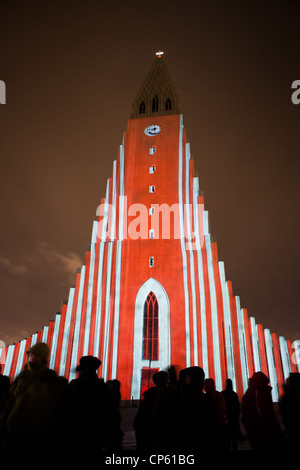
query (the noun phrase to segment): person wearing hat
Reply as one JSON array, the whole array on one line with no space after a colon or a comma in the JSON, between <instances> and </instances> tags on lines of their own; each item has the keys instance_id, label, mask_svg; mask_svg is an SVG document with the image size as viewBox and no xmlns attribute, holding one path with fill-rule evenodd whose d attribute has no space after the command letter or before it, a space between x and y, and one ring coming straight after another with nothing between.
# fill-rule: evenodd
<instances>
[{"instance_id":1,"label":"person wearing hat","mask_svg":"<svg viewBox=\"0 0 300 470\"><path fill-rule=\"evenodd\" d=\"M102 363L101 362L98 358L90 355L87 356L85 356L81 357L79 364L76 368L76 371L79 372L80 377L84 374L90 374L95 377L97 371Z\"/></svg>"},{"instance_id":2,"label":"person wearing hat","mask_svg":"<svg viewBox=\"0 0 300 470\"><path fill-rule=\"evenodd\" d=\"M57 374L52 370L48 368L47 363L50 350L46 343L41 342L35 344L27 350L28 361L25 365L22 371L15 379L11 385L6 407L4 413L4 418L6 430L3 446L3 450L28 450L37 448L41 449L47 445L48 440L57 435L58 425L63 399L65 389L68 381L58 379Z\"/></svg>"},{"instance_id":3,"label":"person wearing hat","mask_svg":"<svg viewBox=\"0 0 300 470\"><path fill-rule=\"evenodd\" d=\"M102 453L107 446L111 437L112 415L112 403L110 402L109 393L107 385L103 380L98 378L97 372L102 362L96 357L89 355L81 357L78 365L76 369L78 376L69 383L67 389L67 408L66 417L68 430L67 435L68 440L67 445L72 452L79 448L88 451L92 449Z\"/></svg>"},{"instance_id":4,"label":"person wearing hat","mask_svg":"<svg viewBox=\"0 0 300 470\"><path fill-rule=\"evenodd\" d=\"M49 347L46 343L40 342L38 343L37 343L31 347L26 351L28 358L28 362L26 367L32 370L36 370L36 371L41 368L45 368L47 367L47 363L50 351Z\"/></svg>"}]
</instances>

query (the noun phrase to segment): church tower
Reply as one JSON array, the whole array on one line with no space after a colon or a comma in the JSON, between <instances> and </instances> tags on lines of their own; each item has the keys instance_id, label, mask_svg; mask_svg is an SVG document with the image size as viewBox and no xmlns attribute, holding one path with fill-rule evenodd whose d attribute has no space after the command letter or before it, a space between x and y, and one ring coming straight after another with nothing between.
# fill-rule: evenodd
<instances>
[{"instance_id":1,"label":"church tower","mask_svg":"<svg viewBox=\"0 0 300 470\"><path fill-rule=\"evenodd\" d=\"M50 367L70 380L76 376L75 369L82 355L95 355L103 361L98 373L106 380L117 378L121 383L122 399L139 399L153 372L175 366L177 370L194 365L202 366L206 377L214 378L217 390L222 390L226 379L231 378L240 399L248 387L248 380L255 371L262 371L270 377L274 402L278 401L285 381L291 372L300 372L300 362L290 341L265 329L241 307L239 297L233 295L232 283L226 279L224 265L218 258L216 242L209 232L208 214L200 191L198 178L194 176L194 166L184 126L181 104L160 51L155 59L133 103L127 130L124 134L118 157L113 163L112 177L107 180L106 193L98 209L98 218L93 225L90 247L86 254L85 264L77 271L75 286L70 289L68 300L52 322L30 337L0 350L1 360L5 363L4 374L14 378L21 370L26 359L26 350L37 341L46 341L51 348Z\"/></svg>"}]
</instances>

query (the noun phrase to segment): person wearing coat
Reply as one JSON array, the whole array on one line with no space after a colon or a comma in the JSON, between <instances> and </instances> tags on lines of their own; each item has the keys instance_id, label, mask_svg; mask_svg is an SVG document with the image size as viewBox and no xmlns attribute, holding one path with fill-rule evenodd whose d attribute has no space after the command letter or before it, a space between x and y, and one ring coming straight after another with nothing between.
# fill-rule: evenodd
<instances>
[{"instance_id":1,"label":"person wearing coat","mask_svg":"<svg viewBox=\"0 0 300 470\"><path fill-rule=\"evenodd\" d=\"M228 419L226 409L226 403L225 398L222 392L216 390L215 383L214 379L210 378L206 378L204 382L205 395L213 411L212 415L213 431L213 436L214 447L221 450L227 450L228 446Z\"/></svg>"},{"instance_id":2,"label":"person wearing coat","mask_svg":"<svg viewBox=\"0 0 300 470\"><path fill-rule=\"evenodd\" d=\"M232 380L228 378L225 382L225 388L222 392L225 399L227 419L228 419L228 450L238 450L238 442L241 438L240 421L240 404L239 400L238 395L233 389Z\"/></svg>"},{"instance_id":3,"label":"person wearing coat","mask_svg":"<svg viewBox=\"0 0 300 470\"><path fill-rule=\"evenodd\" d=\"M113 404L110 398L108 386L101 378L98 378L97 371L102 362L96 357L90 355L81 357L79 364L76 369L79 375L68 384L67 392L66 423L68 440L67 445L69 449L75 451L80 448L83 451L94 451L103 454L109 446L112 437L113 409Z\"/></svg>"},{"instance_id":4,"label":"person wearing coat","mask_svg":"<svg viewBox=\"0 0 300 470\"><path fill-rule=\"evenodd\" d=\"M6 451L21 450L42 450L47 448L50 439L54 443L60 444L59 433L61 428L60 423L64 393L66 389L66 381L62 378L58 378L56 373L48 368L47 363L49 355L49 348L47 344L42 342L34 345L27 351L28 361L21 372L15 379L11 385L7 399L2 411L1 419L4 424L4 435L2 445L2 449Z\"/></svg>"},{"instance_id":5,"label":"person wearing coat","mask_svg":"<svg viewBox=\"0 0 300 470\"><path fill-rule=\"evenodd\" d=\"M259 371L254 373L249 382L249 386L245 394L242 398L242 421L245 426L247 436L252 449L258 451L285 450L285 437L275 413L272 400L271 392L272 388L269 384L269 378L263 372Z\"/></svg>"}]
</instances>

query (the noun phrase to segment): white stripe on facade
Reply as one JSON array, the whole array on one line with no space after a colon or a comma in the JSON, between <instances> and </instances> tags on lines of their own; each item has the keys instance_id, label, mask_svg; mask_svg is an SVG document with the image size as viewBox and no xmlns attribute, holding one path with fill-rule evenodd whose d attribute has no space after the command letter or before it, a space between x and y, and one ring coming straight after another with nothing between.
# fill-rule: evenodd
<instances>
[{"instance_id":1,"label":"white stripe on facade","mask_svg":"<svg viewBox=\"0 0 300 470\"><path fill-rule=\"evenodd\" d=\"M281 358L283 369L284 377L285 381L287 380L291 372L291 367L290 362L287 345L285 338L282 336L279 337L279 342Z\"/></svg>"},{"instance_id":2,"label":"white stripe on facade","mask_svg":"<svg viewBox=\"0 0 300 470\"><path fill-rule=\"evenodd\" d=\"M207 210L203 210L203 231L204 235L210 235L209 230L209 215Z\"/></svg>"},{"instance_id":3,"label":"white stripe on facade","mask_svg":"<svg viewBox=\"0 0 300 470\"><path fill-rule=\"evenodd\" d=\"M0 364L4 364L5 362L5 353L3 351L5 350L5 347L1 347L0 350ZM3 344L1 340L0 344ZM2 354L3 352L3 357L2 358Z\"/></svg>"},{"instance_id":4,"label":"white stripe on facade","mask_svg":"<svg viewBox=\"0 0 300 470\"><path fill-rule=\"evenodd\" d=\"M228 376L232 381L233 387L236 391L236 378L234 361L234 357L232 337L231 332L232 332L230 304L228 288L225 275L225 269L224 262L218 262L219 267L222 295L223 301L224 323L225 336L226 352L227 368L228 372Z\"/></svg>"},{"instance_id":5,"label":"white stripe on facade","mask_svg":"<svg viewBox=\"0 0 300 470\"><path fill-rule=\"evenodd\" d=\"M106 299L105 320L105 324L104 339L103 348L102 371L102 376L106 382L107 378L108 360L109 341L110 335L111 300L111 287L112 265L112 258L113 242L115 238L116 226L116 192L117 188L116 175L117 162L115 160L113 163L113 175L112 198L111 230L110 235L111 241L108 246L107 266L106 289Z\"/></svg>"},{"instance_id":6,"label":"white stripe on facade","mask_svg":"<svg viewBox=\"0 0 300 470\"><path fill-rule=\"evenodd\" d=\"M103 218L101 239L99 251L99 267L98 274L97 297L97 304L96 315L95 328L94 351L94 356L98 357L100 347L99 343L100 339L100 333L102 314L102 291L103 287L102 283L103 279L103 273L104 251L105 244L107 237L108 224L108 220L109 194L109 178L107 181L105 202L104 206L104 213Z\"/></svg>"},{"instance_id":7,"label":"white stripe on facade","mask_svg":"<svg viewBox=\"0 0 300 470\"><path fill-rule=\"evenodd\" d=\"M70 382L76 375L76 371L78 356L79 339L80 333L80 329L82 309L83 295L85 276L85 266L83 265L81 269L80 282L78 300L75 323L72 352L70 371L69 378Z\"/></svg>"},{"instance_id":8,"label":"white stripe on facade","mask_svg":"<svg viewBox=\"0 0 300 470\"><path fill-rule=\"evenodd\" d=\"M121 278L121 268L122 246L122 241L118 240L117 242L116 265L116 269L115 292L115 297L114 320L114 326L113 341L112 364L112 374L111 378L115 380L117 373L117 369L118 347L119 321L120 300Z\"/></svg>"},{"instance_id":9,"label":"white stripe on facade","mask_svg":"<svg viewBox=\"0 0 300 470\"><path fill-rule=\"evenodd\" d=\"M124 228L124 147L122 144L120 147L120 168L119 172L120 176L120 182L119 203L119 240L123 240L124 236L123 232Z\"/></svg>"},{"instance_id":10,"label":"white stripe on facade","mask_svg":"<svg viewBox=\"0 0 300 470\"><path fill-rule=\"evenodd\" d=\"M251 333L254 362L254 366L255 372L260 371L262 370L261 364L258 335L257 328L254 317L250 317Z\"/></svg>"},{"instance_id":11,"label":"white stripe on facade","mask_svg":"<svg viewBox=\"0 0 300 470\"><path fill-rule=\"evenodd\" d=\"M66 361L69 341L70 341L69 337L71 320L73 305L75 290L75 288L70 288L66 314L64 329L62 347L60 363L59 374L60 376L64 376L65 372Z\"/></svg>"},{"instance_id":12,"label":"white stripe on facade","mask_svg":"<svg viewBox=\"0 0 300 470\"><path fill-rule=\"evenodd\" d=\"M120 156L119 185L120 183L119 192L119 240L117 241L116 264L115 294L114 317L113 347L112 354L112 367L111 378L115 379L117 375L118 344L119 332L119 323L120 301L121 277L121 269L122 249L123 231L124 209L124 147L120 145Z\"/></svg>"},{"instance_id":13,"label":"white stripe on facade","mask_svg":"<svg viewBox=\"0 0 300 470\"><path fill-rule=\"evenodd\" d=\"M186 206L185 214L186 212L187 234L187 241L190 258L190 275L191 281L192 303L193 334L194 358L194 365L198 366L198 333L197 316L196 293L195 282L194 261L193 250L192 229L192 215L193 215L190 211L189 195L190 187L189 171L190 169L189 165L190 155L190 145L186 143L186 180L185 184L186 192Z\"/></svg>"},{"instance_id":14,"label":"white stripe on facade","mask_svg":"<svg viewBox=\"0 0 300 470\"><path fill-rule=\"evenodd\" d=\"M20 342L20 346L17 363L15 373L14 378L16 378L22 370L22 368L25 352L26 343L26 339L25 339Z\"/></svg>"},{"instance_id":15,"label":"white stripe on facade","mask_svg":"<svg viewBox=\"0 0 300 470\"><path fill-rule=\"evenodd\" d=\"M107 238L108 223L109 213L108 209L109 205L109 178L107 181L106 192L106 194L104 206L104 211L102 223L102 228L101 241L105 242Z\"/></svg>"},{"instance_id":16,"label":"white stripe on facade","mask_svg":"<svg viewBox=\"0 0 300 470\"><path fill-rule=\"evenodd\" d=\"M273 345L271 334L269 329L265 329L264 331L265 339L266 351L268 367L270 384L272 388L272 398L274 402L278 402L279 400L279 391L277 379L276 369L274 356Z\"/></svg>"},{"instance_id":17,"label":"white stripe on facade","mask_svg":"<svg viewBox=\"0 0 300 470\"><path fill-rule=\"evenodd\" d=\"M249 373L248 368L247 347L246 349L245 335L244 318L243 311L240 306L240 300L239 296L235 296L236 307L237 317L237 322L239 342L240 359L241 363L242 377L243 388L244 394L248 387Z\"/></svg>"},{"instance_id":18,"label":"white stripe on facade","mask_svg":"<svg viewBox=\"0 0 300 470\"><path fill-rule=\"evenodd\" d=\"M103 347L102 370L102 376L105 382L107 379L108 357L109 342L110 324L110 301L111 281L112 259L112 254L113 242L108 242L107 268L106 284L105 311L105 318Z\"/></svg>"},{"instance_id":19,"label":"white stripe on facade","mask_svg":"<svg viewBox=\"0 0 300 470\"><path fill-rule=\"evenodd\" d=\"M88 355L88 353L90 334L91 314L92 306L93 292L95 264L95 244L93 243L90 248L90 265L89 269L88 292L87 297L86 318L84 334L84 341L83 356Z\"/></svg>"},{"instance_id":20,"label":"white stripe on facade","mask_svg":"<svg viewBox=\"0 0 300 470\"><path fill-rule=\"evenodd\" d=\"M12 363L13 356L14 352L15 346L13 343L12 345L8 346L8 348L6 360L4 370L2 375L9 376Z\"/></svg>"},{"instance_id":21,"label":"white stripe on facade","mask_svg":"<svg viewBox=\"0 0 300 470\"><path fill-rule=\"evenodd\" d=\"M194 180L193 191L193 201L194 215L195 227L196 243L197 259L199 287L200 305L200 314L201 332L202 354L202 367L205 373L205 376L208 377L208 354L207 339L206 316L205 293L204 279L203 272L203 265L200 236L202 237L199 226L198 202L199 184L199 180L195 176Z\"/></svg>"},{"instance_id":22,"label":"white stripe on facade","mask_svg":"<svg viewBox=\"0 0 300 470\"><path fill-rule=\"evenodd\" d=\"M37 338L38 334L36 333L32 335L31 340L31 344L30 348L31 347L37 343Z\"/></svg>"},{"instance_id":23,"label":"white stripe on facade","mask_svg":"<svg viewBox=\"0 0 300 470\"><path fill-rule=\"evenodd\" d=\"M92 229L91 244L96 243L97 241L97 235L98 225L98 221L94 220L96 221L93 221Z\"/></svg>"},{"instance_id":24,"label":"white stripe on facade","mask_svg":"<svg viewBox=\"0 0 300 470\"><path fill-rule=\"evenodd\" d=\"M103 270L104 250L105 242L100 242L99 253L99 263L98 274L97 297L97 302L96 315L95 328L94 351L94 356L98 357L99 355L100 330L101 325L102 303L102 292Z\"/></svg>"},{"instance_id":25,"label":"white stripe on facade","mask_svg":"<svg viewBox=\"0 0 300 470\"><path fill-rule=\"evenodd\" d=\"M49 326L44 326L42 338L42 342L48 343L47 342L48 338Z\"/></svg>"},{"instance_id":26,"label":"white stripe on facade","mask_svg":"<svg viewBox=\"0 0 300 470\"><path fill-rule=\"evenodd\" d=\"M111 229L110 239L113 241L115 239L116 229L116 196L117 184L116 179L117 167L117 163L115 160L113 163L113 177L112 196L112 202Z\"/></svg>"},{"instance_id":27,"label":"white stripe on facade","mask_svg":"<svg viewBox=\"0 0 300 470\"><path fill-rule=\"evenodd\" d=\"M50 369L54 369L55 365L55 361L56 357L57 347L59 332L60 322L61 318L61 314L56 314L54 327L52 343L50 356L49 367Z\"/></svg>"},{"instance_id":28,"label":"white stripe on facade","mask_svg":"<svg viewBox=\"0 0 300 470\"><path fill-rule=\"evenodd\" d=\"M221 373L220 352L219 338L218 317L215 283L214 277L213 262L211 243L211 239L210 235L205 235L205 242L207 254L207 261L208 273L211 307L212 330L213 344L213 354L215 377L215 385L217 390L222 391L222 377Z\"/></svg>"},{"instance_id":29,"label":"white stripe on facade","mask_svg":"<svg viewBox=\"0 0 300 470\"><path fill-rule=\"evenodd\" d=\"M186 346L186 367L189 367L191 365L190 342L190 335L189 312L189 291L188 287L187 270L187 258L185 244L184 218L183 215L183 198L182 194L183 186L183 143L183 117L184 116L180 115L179 138L179 149L178 172L178 187L179 209L180 231L181 236L180 239L182 256L183 270L184 295L185 299L185 314Z\"/></svg>"}]
</instances>

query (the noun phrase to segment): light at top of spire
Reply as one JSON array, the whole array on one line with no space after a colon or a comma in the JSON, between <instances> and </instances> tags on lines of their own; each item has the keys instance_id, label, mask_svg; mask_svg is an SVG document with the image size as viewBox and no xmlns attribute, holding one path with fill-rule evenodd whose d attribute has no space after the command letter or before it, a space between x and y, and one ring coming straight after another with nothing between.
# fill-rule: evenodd
<instances>
[{"instance_id":1,"label":"light at top of spire","mask_svg":"<svg viewBox=\"0 0 300 470\"><path fill-rule=\"evenodd\" d=\"M156 51L156 56L160 58L161 58L161 56L165 53L162 51L158 51L157 53Z\"/></svg>"}]
</instances>

